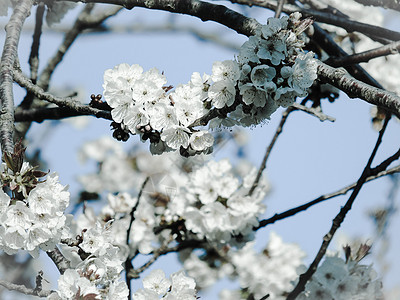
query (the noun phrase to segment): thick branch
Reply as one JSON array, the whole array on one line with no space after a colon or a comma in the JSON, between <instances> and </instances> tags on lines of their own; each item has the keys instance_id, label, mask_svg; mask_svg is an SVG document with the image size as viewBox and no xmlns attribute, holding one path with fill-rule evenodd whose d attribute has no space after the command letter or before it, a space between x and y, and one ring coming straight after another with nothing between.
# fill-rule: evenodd
<instances>
[{"instance_id":1,"label":"thick branch","mask_svg":"<svg viewBox=\"0 0 400 300\"><path fill-rule=\"evenodd\" d=\"M93 116L93 114L86 112L80 112L64 107L53 107L49 108L44 108L32 108L34 109L15 111L15 122L36 122L40 123L46 120L61 120L67 118L81 116ZM112 120L111 113L108 111L102 111L105 119Z\"/></svg>"},{"instance_id":2,"label":"thick branch","mask_svg":"<svg viewBox=\"0 0 400 300\"><path fill-rule=\"evenodd\" d=\"M212 3L195 0L153 0L149 1L145 0L66 0L73 2L94 3L92 2L114 4L123 6L129 9L136 7L141 7L178 13L194 16L199 18L203 21L214 21L230 28L241 34L249 36L255 34L255 29L259 27L259 23L255 19L246 17L222 5L217 5Z\"/></svg>"},{"instance_id":3,"label":"thick branch","mask_svg":"<svg viewBox=\"0 0 400 300\"><path fill-rule=\"evenodd\" d=\"M395 0L354 0L357 2L362 4L366 6L374 6L392 9L395 10L400 11L400 2Z\"/></svg>"},{"instance_id":4,"label":"thick branch","mask_svg":"<svg viewBox=\"0 0 400 300\"><path fill-rule=\"evenodd\" d=\"M376 88L356 79L351 76L343 69L336 69L325 64L317 60L318 65L317 70L319 78L329 83L343 91L351 98L360 98L370 103L384 108L395 114L398 117L400 117L400 97L393 93L380 89Z\"/></svg>"},{"instance_id":5,"label":"thick branch","mask_svg":"<svg viewBox=\"0 0 400 300\"><path fill-rule=\"evenodd\" d=\"M57 97L45 91L41 88L31 82L28 78L24 76L20 70L14 69L14 80L22 87L26 88L30 92L34 94L37 98L41 99L76 112L82 115L92 115L98 118L111 119L110 112L91 107L83 104L75 98L67 97L65 98Z\"/></svg>"},{"instance_id":6,"label":"thick branch","mask_svg":"<svg viewBox=\"0 0 400 300\"><path fill-rule=\"evenodd\" d=\"M0 285L6 288L6 289L16 291L27 295L31 295L41 297L47 297L53 293L55 292L51 291L34 289L27 288L26 286L22 285L14 284L0 279Z\"/></svg>"},{"instance_id":7,"label":"thick branch","mask_svg":"<svg viewBox=\"0 0 400 300\"><path fill-rule=\"evenodd\" d=\"M345 17L312 9L302 8L289 4L285 4L282 9L282 11L288 14L295 12L301 12L304 17L313 17L316 21L337 26L342 28L350 32L359 32L364 34L372 38L376 37L380 41L382 42L382 38L386 39L390 41L395 41L400 40L400 33L398 32L377 26L371 25L346 18ZM237 3L251 6L254 5L267 8L275 11L278 6L278 2L274 0L231 0L232 3Z\"/></svg>"},{"instance_id":8,"label":"thick branch","mask_svg":"<svg viewBox=\"0 0 400 300\"><path fill-rule=\"evenodd\" d=\"M18 45L22 26L26 18L29 16L32 5L32 0L21 0L16 6L10 20L6 26L6 35L5 42L1 59L0 70L0 99L1 103L0 122L0 132L1 148L3 152L13 152L14 115L14 102L12 85L13 83L13 66L17 57Z\"/></svg>"},{"instance_id":9,"label":"thick branch","mask_svg":"<svg viewBox=\"0 0 400 300\"><path fill-rule=\"evenodd\" d=\"M47 251L46 253L52 260L57 267L60 273L63 274L65 271L66 270L70 268L70 264L68 260L64 257L58 248L56 247L55 249L51 251Z\"/></svg>"}]
</instances>

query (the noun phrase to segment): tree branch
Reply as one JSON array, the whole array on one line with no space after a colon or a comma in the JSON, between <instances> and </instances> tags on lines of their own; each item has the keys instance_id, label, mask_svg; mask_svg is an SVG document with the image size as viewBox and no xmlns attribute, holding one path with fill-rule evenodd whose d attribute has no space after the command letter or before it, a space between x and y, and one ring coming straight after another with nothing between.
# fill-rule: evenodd
<instances>
[{"instance_id":1,"label":"tree branch","mask_svg":"<svg viewBox=\"0 0 400 300\"><path fill-rule=\"evenodd\" d=\"M313 17L316 21L341 27L349 32L360 32L374 39L375 38L382 42L382 38L392 41L400 40L400 33L396 31L391 30L377 26L371 25L348 19L344 17L329 13L323 12L317 10L299 7L291 4L285 4L282 9L282 11L288 14L295 12L301 12L304 17ZM231 0L231 2L250 6L254 5L274 10L276 10L279 2L275 0Z\"/></svg>"},{"instance_id":2,"label":"tree branch","mask_svg":"<svg viewBox=\"0 0 400 300\"><path fill-rule=\"evenodd\" d=\"M195 0L154 0L150 1L144 0L66 0L73 2L94 3L92 2L120 5L128 9L131 9L135 7L142 7L152 9L161 10L189 15L196 17L204 21L214 21L230 28L241 34L249 36L254 34L256 29L261 25L254 19L246 17L222 5L217 5L212 3Z\"/></svg>"},{"instance_id":3,"label":"tree branch","mask_svg":"<svg viewBox=\"0 0 400 300\"><path fill-rule=\"evenodd\" d=\"M13 144L14 124L14 100L12 83L13 85L13 66L17 57L18 45L22 26L26 18L29 16L32 5L32 0L21 0L17 4L9 21L6 27L6 36L1 59L0 70L0 99L1 103L0 124L0 133L1 147L2 151L12 153L14 148Z\"/></svg>"},{"instance_id":4,"label":"tree branch","mask_svg":"<svg viewBox=\"0 0 400 300\"><path fill-rule=\"evenodd\" d=\"M47 65L41 74L38 83L38 85L46 91L48 89L50 80L52 75L54 71L58 65L63 59L65 54L82 31L88 28L93 28L98 26L102 23L107 19L117 14L122 8L120 7L114 8L110 10L96 16L91 16L90 14L95 4L90 4L84 7L84 8L76 20L73 26L66 34L63 41L55 55L51 58ZM98 2L97 0L92 2Z\"/></svg>"},{"instance_id":5,"label":"tree branch","mask_svg":"<svg viewBox=\"0 0 400 300\"><path fill-rule=\"evenodd\" d=\"M51 251L47 251L46 254L50 257L57 267L61 275L62 274L66 271L64 270L66 270L70 268L70 264L68 260L65 258L57 247L55 247L55 249Z\"/></svg>"},{"instance_id":6,"label":"tree branch","mask_svg":"<svg viewBox=\"0 0 400 300\"><path fill-rule=\"evenodd\" d=\"M371 173L371 165L373 160L382 141L383 136L390 118L390 114L387 114L384 124L382 128L379 133L376 143L368 161L353 191L345 205L340 210L340 211L334 219L331 227L328 233L324 236L322 244L316 256L306 272L300 276L299 281L293 291L288 295L287 299L292 300L296 299L299 294L304 290L306 284L310 279L317 269L319 263L322 259L325 254L328 247L334 235L337 230L341 225L345 218L347 214L351 209L354 202L359 192L366 181L367 178L371 175L377 175Z\"/></svg>"},{"instance_id":7,"label":"tree branch","mask_svg":"<svg viewBox=\"0 0 400 300\"><path fill-rule=\"evenodd\" d=\"M354 0L357 2L362 4L366 6L374 6L392 9L395 10L400 11L400 2L395 0Z\"/></svg>"},{"instance_id":8,"label":"tree branch","mask_svg":"<svg viewBox=\"0 0 400 300\"><path fill-rule=\"evenodd\" d=\"M283 129L283 127L286 122L289 115L294 109L291 105L283 112L281 120L269 145L266 150L263 160L259 168L255 179L248 193L249 196L251 196L258 185L260 179L265 168L266 168L266 164L272 150L277 140Z\"/></svg>"},{"instance_id":9,"label":"tree branch","mask_svg":"<svg viewBox=\"0 0 400 300\"><path fill-rule=\"evenodd\" d=\"M331 57L323 63L325 63L333 67L342 67L363 62L367 62L374 58L385 56L393 54L399 54L400 46L400 40L387 45L355 54L342 57Z\"/></svg>"},{"instance_id":10,"label":"tree branch","mask_svg":"<svg viewBox=\"0 0 400 300\"><path fill-rule=\"evenodd\" d=\"M51 295L51 294L56 292L52 291L43 290L35 289L30 289L23 285L14 284L0 279L0 285L6 288L6 289L16 291L27 295L31 295L41 297L47 297Z\"/></svg>"},{"instance_id":11,"label":"tree branch","mask_svg":"<svg viewBox=\"0 0 400 300\"><path fill-rule=\"evenodd\" d=\"M271 217L260 221L258 226L253 229L257 230L270 224L272 224L279 220L281 220L292 216L298 213L306 210L310 207L329 199L339 196L344 195L349 191L356 187L357 183L352 184L332 193L323 195L311 201L281 213L275 214ZM368 177L365 182L368 182L384 176L395 174L400 172L400 166L396 166L388 170L380 172L374 175Z\"/></svg>"},{"instance_id":12,"label":"tree branch","mask_svg":"<svg viewBox=\"0 0 400 300\"><path fill-rule=\"evenodd\" d=\"M24 76L20 70L14 68L14 79L20 86L25 88L34 95L38 98L68 109L73 111L81 115L92 115L98 118L102 118L110 120L112 119L109 111L102 110L95 108L91 107L88 105L83 104L75 98L67 97L63 98L61 97L57 97L45 91L37 85L33 84L28 78ZM24 113L21 114L24 115Z\"/></svg>"},{"instance_id":13,"label":"tree branch","mask_svg":"<svg viewBox=\"0 0 400 300\"><path fill-rule=\"evenodd\" d=\"M360 98L368 102L368 103L383 107L393 113L398 117L400 117L400 97L393 93L369 85L352 77L343 69L336 69L325 64L317 60L317 71L319 78L329 83L343 91L351 98Z\"/></svg>"},{"instance_id":14,"label":"tree branch","mask_svg":"<svg viewBox=\"0 0 400 300\"><path fill-rule=\"evenodd\" d=\"M142 185L138 195L136 204L134 206L131 210L129 218L130 218L130 221L129 226L127 230L126 241L127 246L129 246L130 237L130 233L132 228L132 223L134 222L135 218L134 214L137 208L144 189L146 185L150 178L151 177L146 177ZM125 278L128 288L129 292L129 296L128 299L131 299L132 290L131 283L131 273L133 269L132 261L132 257L128 254L128 256L125 262Z\"/></svg>"}]
</instances>

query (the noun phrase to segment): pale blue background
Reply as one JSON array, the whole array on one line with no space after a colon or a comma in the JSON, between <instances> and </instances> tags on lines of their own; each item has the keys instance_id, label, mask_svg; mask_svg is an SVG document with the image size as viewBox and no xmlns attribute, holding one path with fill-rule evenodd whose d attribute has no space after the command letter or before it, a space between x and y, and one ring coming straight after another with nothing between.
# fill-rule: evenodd
<instances>
[{"instance_id":1,"label":"pale blue background","mask_svg":"<svg viewBox=\"0 0 400 300\"><path fill-rule=\"evenodd\" d=\"M364 167L376 140L377 132L372 129L368 104L360 100L350 100L344 95L333 104L323 102L324 112L336 118L336 123L321 122L317 119L298 111L291 115L271 155L266 172L273 190L266 200L268 217L316 198L321 195L335 191L357 180ZM165 72L169 84L187 83L193 71L210 73L213 61L232 59L237 52L196 38L189 33L167 32L140 33L94 34L81 36L72 47L55 73L52 83L54 87L70 88L70 92L80 88L85 91L85 99L90 100L88 95L102 93L102 79L104 70L123 62L140 64L145 70L155 67ZM95 171L94 165L81 165L76 155L82 143L110 133L108 121L89 117L91 122L82 132L67 123L47 132L43 139L43 124L35 124L28 136L31 141L30 152L40 145L43 149L42 155L51 171L58 171L62 184L69 184L73 196L80 189L75 179L77 174ZM257 235L259 248L266 245L270 231L274 231L283 237L284 241L298 243L308 255L305 262L310 263L321 244L323 235L329 230L332 220L346 200L346 196L329 200L293 217L261 229ZM388 177L366 184L363 188L340 230L352 237L361 237L364 241L373 239L374 224L367 216L368 211L386 203L391 182ZM280 120L281 110L272 115L270 123L247 131L249 135L249 142L244 151L251 162L258 166ZM386 260L391 263L384 279L384 287L389 289L400 285L400 264L398 258L400 244L397 231L400 226L400 219L398 213L392 218L389 234L390 242ZM131 11L124 11L106 23L125 27L131 24L142 24L147 25L164 24L172 14L136 8ZM239 46L245 41L245 37L212 22L204 22L192 17L176 15L174 21L179 25L189 25L206 32L217 32L223 39ZM398 122L391 121L375 162L378 163L397 150L400 143ZM45 31L41 41L40 62L41 68L56 50L63 34ZM21 38L19 56L25 73L29 71L27 64L31 43L31 31L24 31ZM174 254L162 258L155 266L163 268L168 274L181 269L178 264L170 265L169 260L176 261ZM230 5L264 22L272 14L266 10L242 8ZM201 294L201 299L216 299L219 289L232 285L227 281ZM232 155L229 142L227 149L217 153L217 159ZM60 27L65 28L80 9L70 13ZM16 87L16 100L18 103L24 94ZM135 136L127 142L128 146L140 142ZM26 23L32 28L34 13ZM364 261L370 263L376 260L372 255ZM4 32L0 36L0 43L4 44ZM141 287L140 282L134 282L132 286ZM331 250L339 250L333 242ZM3 25L7 19L2 17L0 21Z\"/></svg>"}]
</instances>

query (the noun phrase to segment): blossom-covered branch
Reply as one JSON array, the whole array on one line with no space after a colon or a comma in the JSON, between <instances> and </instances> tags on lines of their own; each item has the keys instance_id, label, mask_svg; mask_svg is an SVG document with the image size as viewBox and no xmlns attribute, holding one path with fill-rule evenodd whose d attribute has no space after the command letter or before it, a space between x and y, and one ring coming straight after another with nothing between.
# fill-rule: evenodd
<instances>
[{"instance_id":1,"label":"blossom-covered branch","mask_svg":"<svg viewBox=\"0 0 400 300\"><path fill-rule=\"evenodd\" d=\"M29 15L33 3L32 0L21 0L15 9L6 27L6 36L3 51L1 58L0 71L0 95L1 103L0 126L0 133L1 147L2 151L12 153L14 146L13 136L14 130L14 105L13 90L12 86L13 82L13 66L17 56L18 46L21 29L25 20Z\"/></svg>"}]
</instances>

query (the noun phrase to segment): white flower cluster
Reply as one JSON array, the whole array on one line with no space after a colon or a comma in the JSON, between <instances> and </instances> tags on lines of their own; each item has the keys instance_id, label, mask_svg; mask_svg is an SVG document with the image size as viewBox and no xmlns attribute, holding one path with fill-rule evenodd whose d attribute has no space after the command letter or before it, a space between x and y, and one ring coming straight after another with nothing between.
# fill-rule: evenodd
<instances>
[{"instance_id":1,"label":"white flower cluster","mask_svg":"<svg viewBox=\"0 0 400 300\"><path fill-rule=\"evenodd\" d=\"M306 54L300 51L304 43L298 38L302 31L296 27L304 27L304 22L299 21L300 13L279 19L270 18L267 25L262 26L241 48L237 60L229 60L214 63L211 76L205 74L202 78L199 73L193 73L189 83L180 85L172 92L167 93L171 87L165 87L166 78L155 69L144 72L140 65L121 64L104 72L104 97L112 109L111 114L117 125L113 125L115 130L126 132L122 135L113 133L119 139L126 140L125 133L140 134L143 140L150 140L150 150L154 154L177 150L184 156L211 152L214 138L207 130L196 130L192 127L208 124L208 113L215 114L209 119L220 118L209 126L229 126L238 125L249 126L265 121L280 106L286 107L292 104L298 96L303 97L307 95L307 90L317 77L315 61L311 52Z\"/></svg>"},{"instance_id":2,"label":"white flower cluster","mask_svg":"<svg viewBox=\"0 0 400 300\"><path fill-rule=\"evenodd\" d=\"M123 269L123 264L126 258L126 251L121 251L119 247L115 246L113 231L111 229L113 226L112 221L102 224L96 220L92 220L96 223L90 226L90 222L84 214L78 220L77 225L85 225L81 233L78 244L68 246L63 245L63 254L70 262L72 269L69 269L59 278L57 296L53 295L51 299L71 299L86 296L91 293L94 299L127 299L129 292L125 282L120 281L120 274Z\"/></svg>"},{"instance_id":3,"label":"white flower cluster","mask_svg":"<svg viewBox=\"0 0 400 300\"><path fill-rule=\"evenodd\" d=\"M67 234L68 226L67 217L63 214L69 203L69 196L68 187L60 185L56 172L47 176L46 181L37 183L35 187L29 191L23 188L20 181L28 171L33 169L25 161L19 173L15 174L11 174L9 169L6 175L3 170L2 178L8 177L9 178L13 177L11 184L11 189L14 185L20 187L20 191L26 197L22 200L13 200L0 188L0 248L8 254L14 254L21 250L26 250L34 257L38 257L40 248L46 251L53 250L56 244L60 242L61 238Z\"/></svg>"},{"instance_id":4,"label":"white flower cluster","mask_svg":"<svg viewBox=\"0 0 400 300\"><path fill-rule=\"evenodd\" d=\"M151 272L148 276L143 279L143 289L138 290L133 296L133 300L159 300L157 299L174 300L182 299L189 300L196 300L197 298L195 289L196 285L195 280L185 275L183 271L180 271L172 274L168 280L165 276L165 274L162 270L158 269Z\"/></svg>"},{"instance_id":5,"label":"white flower cluster","mask_svg":"<svg viewBox=\"0 0 400 300\"><path fill-rule=\"evenodd\" d=\"M300 51L304 43L298 36L302 33L295 27L300 25L300 13L294 13L290 17L274 18L269 18L267 25L263 25L257 32L255 36L251 36L242 46L237 58L240 71L238 86L241 96L241 104L234 113L234 117L241 125L246 126L260 123L269 118L272 113L280 106L287 107L294 103L296 97L305 97L309 88L317 77L315 60L312 52L304 53Z\"/></svg>"},{"instance_id":6,"label":"white flower cluster","mask_svg":"<svg viewBox=\"0 0 400 300\"><path fill-rule=\"evenodd\" d=\"M253 248L253 243L249 243L243 248L238 251L231 251L230 255L232 264L235 269L236 276L238 276L241 288L245 293L238 291L231 291L225 290L220 295L220 300L233 300L248 299L248 295L253 295L254 299L259 299L269 294L268 299L275 300L286 299L285 293L289 292L293 288L292 281L298 277L297 268L302 265L305 254L298 245L284 243L278 235L272 232L270 236L270 240L266 248L262 253L257 253Z\"/></svg>"},{"instance_id":7,"label":"white flower cluster","mask_svg":"<svg viewBox=\"0 0 400 300\"><path fill-rule=\"evenodd\" d=\"M210 161L204 166L198 169L189 175L188 183L184 186L182 192L172 201L170 210L166 212L166 216L169 213L181 216L185 221L185 227L200 238L205 238L210 241L220 244L235 243L234 236L240 237L240 241L244 242L252 238L253 232L253 227L258 225L258 221L257 217L265 211L265 207L262 203L269 188L266 182L262 181L251 196L249 192L256 174L256 169L254 168L244 177L242 182L234 175L232 166L228 160L222 160L218 162Z\"/></svg>"},{"instance_id":8,"label":"white flower cluster","mask_svg":"<svg viewBox=\"0 0 400 300\"><path fill-rule=\"evenodd\" d=\"M368 299L376 299L374 300L384 299L382 291L382 284L380 280L377 280L377 276L372 266L361 265L356 261L350 260L347 262L340 258L335 256L331 257L326 257L322 265L317 270L311 279L307 284L303 293L299 295L297 299L301 300L308 299L345 300Z\"/></svg>"}]
</instances>

